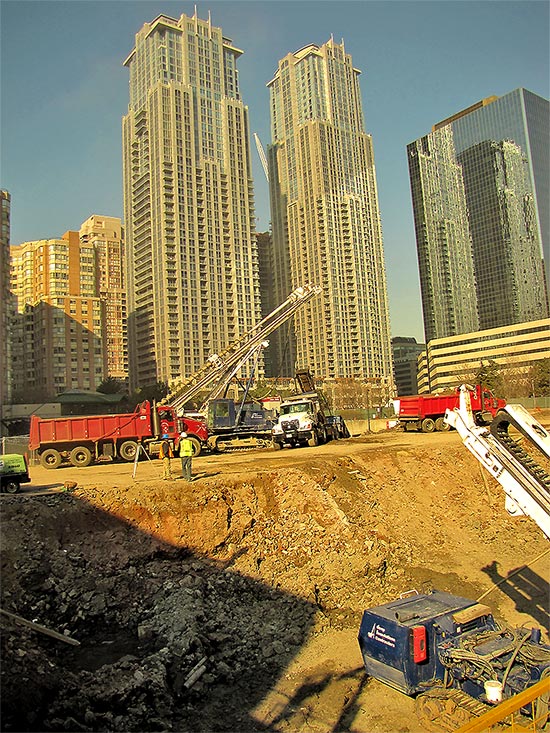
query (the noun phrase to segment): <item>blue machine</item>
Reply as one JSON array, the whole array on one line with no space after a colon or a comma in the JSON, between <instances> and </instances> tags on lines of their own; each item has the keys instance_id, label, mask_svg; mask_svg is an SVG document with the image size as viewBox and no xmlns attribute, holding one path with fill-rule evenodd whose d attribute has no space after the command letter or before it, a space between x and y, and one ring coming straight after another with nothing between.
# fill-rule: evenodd
<instances>
[{"instance_id":1,"label":"blue machine","mask_svg":"<svg viewBox=\"0 0 550 733\"><path fill-rule=\"evenodd\" d=\"M500 629L488 607L470 600L439 591L423 594L414 591L394 601L364 611L359 633L359 643L366 670L369 675L409 695L425 692L437 685L458 689L470 696L484 702L485 680L499 680L502 684L504 698L519 692L550 673L550 646L541 643L539 629Z\"/></svg>"}]
</instances>

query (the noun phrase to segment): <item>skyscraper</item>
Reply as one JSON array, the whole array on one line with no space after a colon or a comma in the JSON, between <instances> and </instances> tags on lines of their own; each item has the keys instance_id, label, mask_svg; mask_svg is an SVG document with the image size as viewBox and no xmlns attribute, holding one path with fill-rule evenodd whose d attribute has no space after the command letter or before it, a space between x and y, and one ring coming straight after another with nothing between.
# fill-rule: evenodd
<instances>
[{"instance_id":1,"label":"skyscraper","mask_svg":"<svg viewBox=\"0 0 550 733\"><path fill-rule=\"evenodd\" d=\"M274 258L274 270L278 302L282 301L293 288L309 282L323 287L321 298L312 301L295 316L295 350L285 364L286 376L292 375L294 364L311 369L317 377L391 379L391 352L384 255L377 193L372 138L365 131L357 70L343 46L331 40L321 46L311 44L281 60L274 77L268 84L270 91L272 142L268 149Z\"/></svg>"},{"instance_id":2,"label":"skyscraper","mask_svg":"<svg viewBox=\"0 0 550 733\"><path fill-rule=\"evenodd\" d=\"M431 133L408 145L409 170L415 223L426 340L535 320L548 316L548 292L543 254L550 247L549 204L549 101L524 89L518 89L499 98L490 97L435 125Z\"/></svg>"},{"instance_id":3,"label":"skyscraper","mask_svg":"<svg viewBox=\"0 0 550 733\"><path fill-rule=\"evenodd\" d=\"M162 15L137 32L135 46L124 62L130 73L130 98L128 112L123 121L124 202L128 284L128 331L131 383L133 387L188 376L205 364L208 356L225 348L261 320L258 265L250 155L248 112L240 96L237 61L242 52L211 23L182 14L178 20Z\"/></svg>"}]
</instances>

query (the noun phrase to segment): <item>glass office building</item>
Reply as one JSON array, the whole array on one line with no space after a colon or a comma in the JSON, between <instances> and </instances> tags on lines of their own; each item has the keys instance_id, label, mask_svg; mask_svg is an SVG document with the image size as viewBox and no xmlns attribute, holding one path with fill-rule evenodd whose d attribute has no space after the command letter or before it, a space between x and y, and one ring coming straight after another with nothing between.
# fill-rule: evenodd
<instances>
[{"instance_id":1,"label":"glass office building","mask_svg":"<svg viewBox=\"0 0 550 733\"><path fill-rule=\"evenodd\" d=\"M550 231L549 220L549 104L547 100L524 89L518 89L502 97L491 97L435 125L430 134L410 144L407 148L417 243L426 339L441 338L461 333L539 319L548 315L548 262L544 263L543 252L548 252ZM464 297L472 299L471 313L464 314ZM452 203L454 199L462 202L462 209Z\"/></svg>"}]
</instances>

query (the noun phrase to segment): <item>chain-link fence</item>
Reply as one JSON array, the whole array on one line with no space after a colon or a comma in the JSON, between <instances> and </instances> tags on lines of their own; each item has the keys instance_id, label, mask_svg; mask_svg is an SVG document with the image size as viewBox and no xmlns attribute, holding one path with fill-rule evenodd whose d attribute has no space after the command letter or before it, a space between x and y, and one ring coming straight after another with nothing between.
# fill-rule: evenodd
<instances>
[{"instance_id":1,"label":"chain-link fence","mask_svg":"<svg viewBox=\"0 0 550 733\"><path fill-rule=\"evenodd\" d=\"M29 435L20 435L18 436L5 436L0 438L0 448L2 454L12 454L12 453L24 455L29 455L30 453L28 445L29 443Z\"/></svg>"}]
</instances>

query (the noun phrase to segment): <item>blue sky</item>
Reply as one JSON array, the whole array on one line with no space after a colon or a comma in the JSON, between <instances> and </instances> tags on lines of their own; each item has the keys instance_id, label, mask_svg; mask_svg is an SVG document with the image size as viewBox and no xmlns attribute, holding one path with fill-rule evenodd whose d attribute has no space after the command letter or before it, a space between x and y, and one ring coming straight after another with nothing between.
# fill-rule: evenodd
<instances>
[{"instance_id":1,"label":"blue sky","mask_svg":"<svg viewBox=\"0 0 550 733\"><path fill-rule=\"evenodd\" d=\"M405 145L430 131L433 124L483 98L523 87L544 97L549 97L549 2L511 1L374 1L272 0L196 2L199 18L210 18L244 53L239 62L241 93L249 109L251 132L257 132L266 148L270 141L269 98L266 86L282 57L310 43L322 44L332 36L345 44L359 70L366 129L373 137L384 239L392 334L423 338L418 271ZM57 2L53 0L0 0L1 41L1 183L12 195L11 243L57 237L79 225L93 213L122 217L121 119L128 105L128 70L122 65L141 26L162 13L175 17L194 14L195 2L107 0ZM269 229L268 187L252 140L258 231Z\"/></svg>"}]
</instances>

